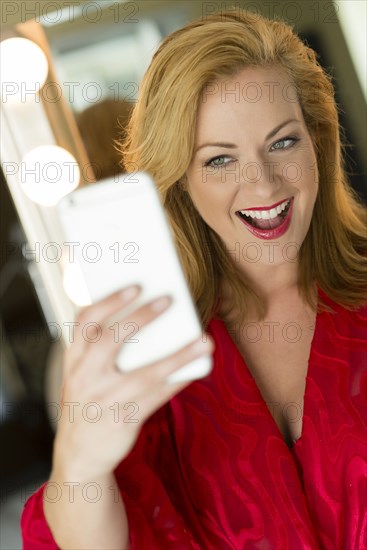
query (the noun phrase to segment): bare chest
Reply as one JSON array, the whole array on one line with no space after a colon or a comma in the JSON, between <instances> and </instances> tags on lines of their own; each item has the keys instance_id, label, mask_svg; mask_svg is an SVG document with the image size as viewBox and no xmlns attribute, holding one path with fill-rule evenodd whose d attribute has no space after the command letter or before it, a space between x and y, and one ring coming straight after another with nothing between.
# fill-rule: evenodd
<instances>
[{"instance_id":1,"label":"bare chest","mask_svg":"<svg viewBox=\"0 0 367 550\"><path fill-rule=\"evenodd\" d=\"M287 319L257 323L248 323L241 326L237 325L236 329L231 328L231 336L243 358L272 416L288 446L301 437L304 399L309 356L314 330L315 315L301 314L297 320Z\"/></svg>"}]
</instances>

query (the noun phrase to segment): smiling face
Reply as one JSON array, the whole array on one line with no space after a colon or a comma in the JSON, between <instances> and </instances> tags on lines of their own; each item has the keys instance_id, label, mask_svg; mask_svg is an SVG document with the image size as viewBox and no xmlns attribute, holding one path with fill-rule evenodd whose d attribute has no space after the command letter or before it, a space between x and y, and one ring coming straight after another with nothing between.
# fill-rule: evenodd
<instances>
[{"instance_id":1,"label":"smiling face","mask_svg":"<svg viewBox=\"0 0 367 550\"><path fill-rule=\"evenodd\" d=\"M219 236L229 251L239 250L239 259L244 268L256 258L256 263L277 265L294 259L309 229L318 188L318 178L316 156L293 85L284 71L277 67L266 68L252 67L243 70L231 79L218 82L206 90L199 105L195 142L195 151L186 175L188 192L202 218Z\"/></svg>"}]
</instances>

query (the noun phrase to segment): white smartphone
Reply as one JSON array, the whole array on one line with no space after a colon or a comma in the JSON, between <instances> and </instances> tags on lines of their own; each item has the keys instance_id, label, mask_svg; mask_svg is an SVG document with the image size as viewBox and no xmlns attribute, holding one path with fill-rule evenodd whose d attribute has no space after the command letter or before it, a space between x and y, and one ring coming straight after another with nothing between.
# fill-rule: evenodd
<instances>
[{"instance_id":1,"label":"white smartphone","mask_svg":"<svg viewBox=\"0 0 367 550\"><path fill-rule=\"evenodd\" d=\"M75 258L79 264L92 304L114 292L130 285L139 284L142 289L141 295L132 305L133 309L163 295L169 295L173 300L168 309L148 325L140 328L131 323L119 336L124 342L117 357L117 366L123 371L130 371L166 357L196 339L204 337L198 315L189 290L175 247L170 227L154 183L149 175L143 172L123 175L116 179L105 180L82 188L65 196L58 204L56 208L66 241L74 244ZM208 355L192 361L168 377L169 383L201 378L208 374L212 367L212 358ZM119 326L116 322L114 330Z\"/></svg>"}]
</instances>

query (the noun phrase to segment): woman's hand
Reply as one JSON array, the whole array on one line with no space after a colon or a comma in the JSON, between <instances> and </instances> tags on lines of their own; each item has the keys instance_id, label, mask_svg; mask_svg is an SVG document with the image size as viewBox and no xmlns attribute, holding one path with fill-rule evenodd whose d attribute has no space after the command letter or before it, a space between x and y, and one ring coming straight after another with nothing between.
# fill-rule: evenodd
<instances>
[{"instance_id":1,"label":"woman's hand","mask_svg":"<svg viewBox=\"0 0 367 550\"><path fill-rule=\"evenodd\" d=\"M112 472L122 459L126 457L134 445L144 421L172 397L192 381L188 381L167 385L167 376L197 357L212 353L213 345L210 339L205 343L200 339L165 359L124 374L115 367L115 360L123 342L114 342L114 331L108 328L108 319L121 311L121 328L127 322L134 322L141 328L156 318L169 307L169 298L163 298L140 307L129 314L128 319L123 315L125 306L129 306L140 290L136 287L133 295L131 289L116 293L97 303L84 309L78 316L74 341L65 354L64 361L63 407L54 446L53 469L61 472L64 477L73 481L79 481L95 479ZM88 342L83 337L83 327L88 323L97 323L101 336L95 343L90 343L93 338L90 324L88 332Z\"/></svg>"}]
</instances>

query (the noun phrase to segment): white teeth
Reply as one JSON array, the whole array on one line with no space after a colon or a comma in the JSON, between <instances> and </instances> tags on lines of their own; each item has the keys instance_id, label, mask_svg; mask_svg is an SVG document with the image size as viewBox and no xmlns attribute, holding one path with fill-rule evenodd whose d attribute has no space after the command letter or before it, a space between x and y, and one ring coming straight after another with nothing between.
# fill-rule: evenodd
<instances>
[{"instance_id":1,"label":"white teeth","mask_svg":"<svg viewBox=\"0 0 367 550\"><path fill-rule=\"evenodd\" d=\"M250 210L251 211L245 211L248 213L245 215L252 217L250 218L255 218L255 212Z\"/></svg>"},{"instance_id":2,"label":"white teeth","mask_svg":"<svg viewBox=\"0 0 367 550\"><path fill-rule=\"evenodd\" d=\"M272 208L274 209L271 209L269 215L270 213L270 218L272 219L276 217L277 217L278 214L276 208Z\"/></svg>"},{"instance_id":3,"label":"white teeth","mask_svg":"<svg viewBox=\"0 0 367 550\"><path fill-rule=\"evenodd\" d=\"M252 218L263 219L272 219L274 218L284 210L288 205L290 201L291 200L286 200L275 208L273 208L269 211L270 210L261 210L263 211L255 210L257 211L249 210L240 210L241 214L245 215Z\"/></svg>"}]
</instances>

